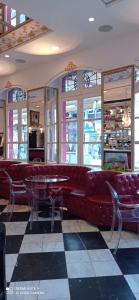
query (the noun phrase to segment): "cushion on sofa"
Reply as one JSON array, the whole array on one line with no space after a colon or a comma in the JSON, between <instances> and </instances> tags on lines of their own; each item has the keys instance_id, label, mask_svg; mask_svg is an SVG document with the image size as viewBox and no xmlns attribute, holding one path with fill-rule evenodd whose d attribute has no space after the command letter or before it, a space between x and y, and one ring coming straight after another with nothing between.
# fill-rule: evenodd
<instances>
[{"instance_id":1,"label":"cushion on sofa","mask_svg":"<svg viewBox=\"0 0 139 300\"><path fill-rule=\"evenodd\" d=\"M111 196L110 194L106 195L97 194L90 196L87 197L88 201L92 202L92 206L93 204L94 203L100 203L102 205L111 205L112 207L112 201Z\"/></svg>"},{"instance_id":2,"label":"cushion on sofa","mask_svg":"<svg viewBox=\"0 0 139 300\"><path fill-rule=\"evenodd\" d=\"M139 173L132 173L128 174L120 174L116 175L115 180L115 187L118 193L118 194L125 195L136 195L136 192L139 188Z\"/></svg>"},{"instance_id":3,"label":"cushion on sofa","mask_svg":"<svg viewBox=\"0 0 139 300\"><path fill-rule=\"evenodd\" d=\"M88 174L88 183L86 187L86 192L87 196L98 194L103 195L109 195L109 189L105 181L107 180L108 181L113 185L114 185L114 178L117 174L116 172L110 171L98 171L92 172L94 171L89 171Z\"/></svg>"}]
</instances>

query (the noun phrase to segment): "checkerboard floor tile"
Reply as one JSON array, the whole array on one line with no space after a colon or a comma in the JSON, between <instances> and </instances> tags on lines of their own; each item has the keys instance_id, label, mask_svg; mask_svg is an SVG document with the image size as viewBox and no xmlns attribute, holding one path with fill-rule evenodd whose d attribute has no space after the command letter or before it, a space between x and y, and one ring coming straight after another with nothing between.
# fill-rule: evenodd
<instances>
[{"instance_id":1,"label":"checkerboard floor tile","mask_svg":"<svg viewBox=\"0 0 139 300\"><path fill-rule=\"evenodd\" d=\"M132 300L139 299L139 240L137 234L129 232L123 231L118 252L114 256L113 251L115 245L117 236L117 232L114 233L112 241L109 242L110 233L109 228L105 228L93 226L78 217L68 214L68 212L64 212L64 217L62 223L57 214L54 231L55 232L51 233L51 222L50 218L41 218L34 220L32 230L30 230L30 212L26 206L15 206L14 212L11 221L7 218L6 207L7 203L0 200L0 222L4 222L6 229L6 269L7 291L7 300L78 300L109 300Z\"/></svg>"}]
</instances>

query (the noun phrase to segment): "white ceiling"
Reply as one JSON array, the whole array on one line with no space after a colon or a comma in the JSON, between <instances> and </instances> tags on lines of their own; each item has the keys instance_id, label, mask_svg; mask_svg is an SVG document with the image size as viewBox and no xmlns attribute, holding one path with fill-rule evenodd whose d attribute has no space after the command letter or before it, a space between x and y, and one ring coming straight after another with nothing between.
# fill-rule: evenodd
<instances>
[{"instance_id":1,"label":"white ceiling","mask_svg":"<svg viewBox=\"0 0 139 300\"><path fill-rule=\"evenodd\" d=\"M52 29L52 32L34 41L14 50L9 51L11 60L13 61L20 58L25 59L27 63L25 64L16 64L18 70L24 68L28 65L45 61L46 62L56 59L61 55L63 56L68 53L77 53L91 47L92 49L107 43L114 41L119 37L131 35L139 31L139 0L121 0L112 5L107 7L99 0L32 0L4 0L3 2L32 18L39 21ZM54 46L59 46L59 51L55 51L62 54L44 55L40 54L46 54L47 46L51 47ZM98 31L98 27L102 25L108 25L112 25L113 29L111 32L103 33ZM92 16L95 18L95 22L89 23L88 18ZM36 55L37 52L40 55Z\"/></svg>"}]
</instances>

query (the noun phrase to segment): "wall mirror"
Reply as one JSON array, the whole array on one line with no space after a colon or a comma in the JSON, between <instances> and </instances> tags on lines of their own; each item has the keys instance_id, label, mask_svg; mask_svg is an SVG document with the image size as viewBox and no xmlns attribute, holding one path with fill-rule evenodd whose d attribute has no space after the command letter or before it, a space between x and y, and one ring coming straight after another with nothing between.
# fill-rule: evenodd
<instances>
[{"instance_id":1,"label":"wall mirror","mask_svg":"<svg viewBox=\"0 0 139 300\"><path fill-rule=\"evenodd\" d=\"M134 123L133 119L134 113L134 66L129 66L113 70L107 71L102 74L102 88L103 110L103 130L102 134L103 140L103 165L104 169L110 170L125 171L129 171L133 169L133 154L134 150L132 146L134 139Z\"/></svg>"},{"instance_id":2,"label":"wall mirror","mask_svg":"<svg viewBox=\"0 0 139 300\"><path fill-rule=\"evenodd\" d=\"M45 153L44 146L45 145L44 138L44 114L45 108L44 110L45 104L45 88L40 88L36 89L30 90L28 92L28 119L29 145L29 161L36 162L44 162L44 151Z\"/></svg>"}]
</instances>

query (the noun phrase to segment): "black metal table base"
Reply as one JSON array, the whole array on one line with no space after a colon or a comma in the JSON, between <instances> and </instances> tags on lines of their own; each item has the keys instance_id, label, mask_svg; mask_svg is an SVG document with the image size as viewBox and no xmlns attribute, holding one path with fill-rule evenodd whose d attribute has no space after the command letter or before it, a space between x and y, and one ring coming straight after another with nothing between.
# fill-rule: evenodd
<instances>
[{"instance_id":1,"label":"black metal table base","mask_svg":"<svg viewBox=\"0 0 139 300\"><path fill-rule=\"evenodd\" d=\"M44 218L51 218L52 216L52 209L50 205L44 204L46 205L42 205L39 207L40 211L38 215L39 217ZM57 216L57 212L55 210L54 216Z\"/></svg>"},{"instance_id":2,"label":"black metal table base","mask_svg":"<svg viewBox=\"0 0 139 300\"><path fill-rule=\"evenodd\" d=\"M51 218L52 217L52 213L51 210L46 210L48 211L43 211L39 212L38 216L42 218ZM55 211L54 216L57 216L57 214Z\"/></svg>"}]
</instances>

